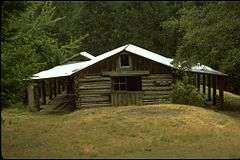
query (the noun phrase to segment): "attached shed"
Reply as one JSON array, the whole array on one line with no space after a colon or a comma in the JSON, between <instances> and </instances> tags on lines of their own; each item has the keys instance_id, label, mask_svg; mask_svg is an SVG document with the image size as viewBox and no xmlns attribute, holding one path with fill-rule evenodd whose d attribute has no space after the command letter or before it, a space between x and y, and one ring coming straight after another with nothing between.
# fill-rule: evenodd
<instances>
[{"instance_id":1,"label":"attached shed","mask_svg":"<svg viewBox=\"0 0 240 160\"><path fill-rule=\"evenodd\" d=\"M50 101L59 94L65 94L72 95L72 100L75 104L77 108L101 106L141 105L161 103L170 99L171 85L173 82L174 84L176 68L171 63L173 59L164 57L160 55L134 45L128 44L95 57L83 51L81 55L86 56L89 60L79 62L78 60L71 63L65 63L48 70L43 71L33 75L32 80L35 84L36 91L33 93L38 93L38 96L33 96L35 100L30 100L32 104L39 105L45 104ZM220 103L223 103L223 94L224 78L225 74L203 65L196 65L188 71L196 75L196 86L200 91L200 82L202 85L204 94L208 94L209 100L216 104L216 88L219 88ZM208 89L208 93L206 91L206 84Z\"/></svg>"}]
</instances>

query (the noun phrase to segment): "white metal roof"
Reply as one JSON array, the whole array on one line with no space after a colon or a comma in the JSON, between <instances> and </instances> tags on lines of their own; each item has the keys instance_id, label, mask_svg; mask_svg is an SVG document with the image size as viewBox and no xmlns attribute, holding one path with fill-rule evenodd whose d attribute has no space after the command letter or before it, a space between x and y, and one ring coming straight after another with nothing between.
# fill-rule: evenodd
<instances>
[{"instance_id":1,"label":"white metal roof","mask_svg":"<svg viewBox=\"0 0 240 160\"><path fill-rule=\"evenodd\" d=\"M43 71L33 75L32 79L39 79L50 78L68 76L72 75L72 74L90 66L96 63L105 59L121 52L125 50L129 52L146 58L165 65L174 68L174 66L170 63L174 60L173 59L165 57L137 46L129 44L130 45L125 45L123 46L110 51L102 54L96 57L93 56L89 54L89 55L85 52L85 56L89 56L90 60L89 61L79 62L71 64L60 65L48 70ZM207 66L203 65L196 65L191 68L191 71L201 73L206 73L220 75L226 75Z\"/></svg>"},{"instance_id":2,"label":"white metal roof","mask_svg":"<svg viewBox=\"0 0 240 160\"><path fill-rule=\"evenodd\" d=\"M86 52L81 52L80 54L90 59L90 60L96 58L94 56Z\"/></svg>"}]
</instances>

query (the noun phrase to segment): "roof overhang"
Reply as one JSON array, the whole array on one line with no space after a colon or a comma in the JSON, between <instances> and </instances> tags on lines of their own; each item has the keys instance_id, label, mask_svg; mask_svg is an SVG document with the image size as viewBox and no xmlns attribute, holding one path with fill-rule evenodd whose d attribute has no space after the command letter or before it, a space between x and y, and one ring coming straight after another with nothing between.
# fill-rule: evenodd
<instances>
[{"instance_id":1,"label":"roof overhang","mask_svg":"<svg viewBox=\"0 0 240 160\"><path fill-rule=\"evenodd\" d=\"M90 54L85 54L88 52L80 52L92 59L88 61L78 62L70 64L60 65L55 67L48 70L43 71L33 75L34 76L30 78L32 79L39 79L54 78L59 77L70 76L97 63L121 52L126 51L151 60L164 65L170 67L174 69L178 69L170 63L174 60L173 59L162 56L158 54L139 47L134 45L128 44L130 45L125 45L95 57L94 56L90 56ZM223 76L227 76L227 75L223 73L204 65L198 65L191 67L190 72L193 72L205 74L210 74ZM114 73L112 73L112 75L117 75Z\"/></svg>"}]
</instances>

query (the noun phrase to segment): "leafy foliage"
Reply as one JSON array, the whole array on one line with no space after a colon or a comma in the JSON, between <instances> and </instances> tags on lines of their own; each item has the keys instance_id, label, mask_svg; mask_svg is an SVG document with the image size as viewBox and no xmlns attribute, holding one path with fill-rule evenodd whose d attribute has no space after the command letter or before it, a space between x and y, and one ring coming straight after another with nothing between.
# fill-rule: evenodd
<instances>
[{"instance_id":1,"label":"leafy foliage","mask_svg":"<svg viewBox=\"0 0 240 160\"><path fill-rule=\"evenodd\" d=\"M206 99L205 99L204 95L203 95L196 90L195 86L194 86L189 83L189 81L188 77L184 77L182 81L178 81L174 84L173 85L173 89L171 94L172 102L175 103L191 105L202 106L206 105L205 104Z\"/></svg>"},{"instance_id":2,"label":"leafy foliage","mask_svg":"<svg viewBox=\"0 0 240 160\"><path fill-rule=\"evenodd\" d=\"M3 95L3 104L8 102L13 103L18 100L21 96L27 83L26 79L27 79L33 74L41 70L49 68L59 64L59 62L63 60L64 56L63 55L65 49L58 46L58 42L50 36L46 29L46 28L50 28L55 26L53 25L58 21L62 19L59 18L57 19L53 17L55 9L55 7L53 7L51 2L33 2L28 4L25 11L18 14L18 16L9 16L7 25L3 25L2 27L6 33L12 32L12 35L5 38L2 42L2 60L1 64L2 72L2 77L1 81L3 89L2 91Z\"/></svg>"}]
</instances>

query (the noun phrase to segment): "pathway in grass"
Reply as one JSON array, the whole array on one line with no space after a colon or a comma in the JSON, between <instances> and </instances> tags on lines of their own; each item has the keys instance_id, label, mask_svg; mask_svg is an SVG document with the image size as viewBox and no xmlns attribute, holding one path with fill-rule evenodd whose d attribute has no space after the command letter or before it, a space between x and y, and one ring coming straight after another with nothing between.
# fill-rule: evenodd
<instances>
[{"instance_id":1,"label":"pathway in grass","mask_svg":"<svg viewBox=\"0 0 240 160\"><path fill-rule=\"evenodd\" d=\"M141 106L115 107L108 107L85 109L64 115L43 115L26 112L18 112L17 109L7 109L2 112L2 116L4 121L2 125L2 152L4 157L8 157L59 158L102 157L178 157L240 157L240 112L216 112L212 110L191 106L168 104L161 105Z\"/></svg>"}]
</instances>

